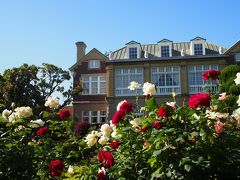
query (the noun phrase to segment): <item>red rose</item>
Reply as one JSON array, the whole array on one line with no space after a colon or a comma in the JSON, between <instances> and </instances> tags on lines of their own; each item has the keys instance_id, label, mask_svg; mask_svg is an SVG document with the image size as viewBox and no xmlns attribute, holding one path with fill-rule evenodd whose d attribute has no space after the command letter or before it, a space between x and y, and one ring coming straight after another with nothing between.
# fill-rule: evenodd
<instances>
[{"instance_id":1,"label":"red rose","mask_svg":"<svg viewBox=\"0 0 240 180\"><path fill-rule=\"evenodd\" d=\"M197 108L199 106L204 106L209 107L210 105L211 98L209 94L203 93L197 93L199 94L195 94L191 96L190 97L188 104L189 107L192 108Z\"/></svg>"},{"instance_id":2,"label":"red rose","mask_svg":"<svg viewBox=\"0 0 240 180\"><path fill-rule=\"evenodd\" d=\"M153 124L153 127L157 129L161 129L163 125L162 124L162 123L156 120L155 120Z\"/></svg>"},{"instance_id":3,"label":"red rose","mask_svg":"<svg viewBox=\"0 0 240 180\"><path fill-rule=\"evenodd\" d=\"M38 129L35 134L38 136L39 136L43 135L47 133L48 129L47 127L42 127Z\"/></svg>"},{"instance_id":4,"label":"red rose","mask_svg":"<svg viewBox=\"0 0 240 180\"><path fill-rule=\"evenodd\" d=\"M88 130L90 127L90 123L86 121L82 120L78 122L75 127L74 131L75 135L85 135L88 131Z\"/></svg>"},{"instance_id":5,"label":"red rose","mask_svg":"<svg viewBox=\"0 0 240 180\"><path fill-rule=\"evenodd\" d=\"M216 125L214 125L214 129L216 134L220 135L224 130L224 125L225 127L224 123L223 123L219 121L218 121Z\"/></svg>"},{"instance_id":6,"label":"red rose","mask_svg":"<svg viewBox=\"0 0 240 180\"><path fill-rule=\"evenodd\" d=\"M60 160L53 160L52 162L51 160L49 167L50 175L53 176L59 176L61 175L64 168L64 163Z\"/></svg>"},{"instance_id":7,"label":"red rose","mask_svg":"<svg viewBox=\"0 0 240 180\"><path fill-rule=\"evenodd\" d=\"M69 119L71 115L70 110L65 108L63 109L61 109L59 113L60 120L61 119Z\"/></svg>"},{"instance_id":8,"label":"red rose","mask_svg":"<svg viewBox=\"0 0 240 180\"><path fill-rule=\"evenodd\" d=\"M126 113L124 114L126 114L130 113L133 109L133 105L131 103L125 102L119 107L119 110L123 110L122 111Z\"/></svg>"},{"instance_id":9,"label":"red rose","mask_svg":"<svg viewBox=\"0 0 240 180\"><path fill-rule=\"evenodd\" d=\"M98 173L98 177L97 180L107 180L107 179L103 170L102 171Z\"/></svg>"},{"instance_id":10,"label":"red rose","mask_svg":"<svg viewBox=\"0 0 240 180\"><path fill-rule=\"evenodd\" d=\"M124 119L124 117L126 114L124 111L120 110L118 112L117 110L112 119L112 124L117 125L118 124L120 120Z\"/></svg>"},{"instance_id":11,"label":"red rose","mask_svg":"<svg viewBox=\"0 0 240 180\"><path fill-rule=\"evenodd\" d=\"M113 141L110 143L110 147L113 149L117 149L121 144L121 143L117 141Z\"/></svg>"},{"instance_id":12,"label":"red rose","mask_svg":"<svg viewBox=\"0 0 240 180\"><path fill-rule=\"evenodd\" d=\"M202 75L204 80L209 80L210 79L215 80L220 78L218 76L220 75L220 71L214 70L208 70Z\"/></svg>"},{"instance_id":13,"label":"red rose","mask_svg":"<svg viewBox=\"0 0 240 180\"><path fill-rule=\"evenodd\" d=\"M158 117L169 117L167 116L171 115L171 111L175 109L174 107L170 106L162 106L164 107L160 107L158 110Z\"/></svg>"},{"instance_id":14,"label":"red rose","mask_svg":"<svg viewBox=\"0 0 240 180\"><path fill-rule=\"evenodd\" d=\"M98 157L99 162L103 163L102 164L106 169L112 167L114 163L114 158L110 152L105 150L103 150L99 152Z\"/></svg>"}]
</instances>

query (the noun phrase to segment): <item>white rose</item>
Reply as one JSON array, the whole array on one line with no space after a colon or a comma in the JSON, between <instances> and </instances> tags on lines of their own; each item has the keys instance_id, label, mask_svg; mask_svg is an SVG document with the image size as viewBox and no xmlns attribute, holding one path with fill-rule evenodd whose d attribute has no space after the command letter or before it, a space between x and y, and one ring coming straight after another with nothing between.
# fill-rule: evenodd
<instances>
[{"instance_id":1,"label":"white rose","mask_svg":"<svg viewBox=\"0 0 240 180\"><path fill-rule=\"evenodd\" d=\"M198 116L195 112L193 115L194 119L199 120L200 120L200 116Z\"/></svg>"},{"instance_id":2,"label":"white rose","mask_svg":"<svg viewBox=\"0 0 240 180\"><path fill-rule=\"evenodd\" d=\"M35 120L32 120L29 122L37 124L42 127L45 123L43 120L39 119Z\"/></svg>"},{"instance_id":3,"label":"white rose","mask_svg":"<svg viewBox=\"0 0 240 180\"><path fill-rule=\"evenodd\" d=\"M69 167L67 171L69 174L73 175L74 173L74 166L70 165L69 166Z\"/></svg>"},{"instance_id":4,"label":"white rose","mask_svg":"<svg viewBox=\"0 0 240 180\"><path fill-rule=\"evenodd\" d=\"M167 102L166 105L173 107L175 107L176 103L177 102Z\"/></svg>"},{"instance_id":5,"label":"white rose","mask_svg":"<svg viewBox=\"0 0 240 180\"><path fill-rule=\"evenodd\" d=\"M101 131L103 136L108 137L109 137L112 131L112 128L108 125L110 124L103 124L101 127L100 131Z\"/></svg>"},{"instance_id":6,"label":"white rose","mask_svg":"<svg viewBox=\"0 0 240 180\"><path fill-rule=\"evenodd\" d=\"M118 110L116 111L119 111L121 106L124 102L128 102L126 100L122 100L124 101L119 102L116 109Z\"/></svg>"},{"instance_id":7,"label":"white rose","mask_svg":"<svg viewBox=\"0 0 240 180\"><path fill-rule=\"evenodd\" d=\"M54 109L57 108L59 105L59 100L55 97L50 97L52 96L48 97L47 101L45 102L45 106L48 107L52 108L50 109Z\"/></svg>"},{"instance_id":8,"label":"white rose","mask_svg":"<svg viewBox=\"0 0 240 180\"><path fill-rule=\"evenodd\" d=\"M234 111L233 112L232 116L237 120L240 122L240 108L239 108Z\"/></svg>"},{"instance_id":9,"label":"white rose","mask_svg":"<svg viewBox=\"0 0 240 180\"><path fill-rule=\"evenodd\" d=\"M130 124L132 124L132 127L135 128L139 128L141 123L141 119L140 118L137 118L133 119L131 122L130 120Z\"/></svg>"},{"instance_id":10,"label":"white rose","mask_svg":"<svg viewBox=\"0 0 240 180\"><path fill-rule=\"evenodd\" d=\"M100 168L102 169L99 168L98 173L99 173L103 172L105 176L106 172L104 167Z\"/></svg>"},{"instance_id":11,"label":"white rose","mask_svg":"<svg viewBox=\"0 0 240 180\"><path fill-rule=\"evenodd\" d=\"M133 81L130 83L130 86L128 86L128 89L132 90L132 91L140 87L142 85L137 82Z\"/></svg>"},{"instance_id":12,"label":"white rose","mask_svg":"<svg viewBox=\"0 0 240 180\"><path fill-rule=\"evenodd\" d=\"M11 115L12 111L10 110L5 109L2 113L3 118L7 118Z\"/></svg>"},{"instance_id":13,"label":"white rose","mask_svg":"<svg viewBox=\"0 0 240 180\"><path fill-rule=\"evenodd\" d=\"M86 142L89 147L90 147L96 144L99 136L100 134L100 133L96 131L92 131L91 133L87 135L84 141Z\"/></svg>"},{"instance_id":14,"label":"white rose","mask_svg":"<svg viewBox=\"0 0 240 180\"><path fill-rule=\"evenodd\" d=\"M240 75L239 71L236 75L236 79L234 80L236 85L239 85L240 83Z\"/></svg>"},{"instance_id":15,"label":"white rose","mask_svg":"<svg viewBox=\"0 0 240 180\"><path fill-rule=\"evenodd\" d=\"M217 117L217 116L216 112L211 112L213 111L206 110L206 117L210 119L216 119Z\"/></svg>"},{"instance_id":16,"label":"white rose","mask_svg":"<svg viewBox=\"0 0 240 180\"><path fill-rule=\"evenodd\" d=\"M156 93L156 88L154 84L147 82L143 84L143 95L149 95L147 94L152 95Z\"/></svg>"},{"instance_id":17,"label":"white rose","mask_svg":"<svg viewBox=\"0 0 240 180\"><path fill-rule=\"evenodd\" d=\"M102 137L98 140L99 144L104 145L105 145L107 141L107 137L103 136L100 136Z\"/></svg>"},{"instance_id":18,"label":"white rose","mask_svg":"<svg viewBox=\"0 0 240 180\"><path fill-rule=\"evenodd\" d=\"M18 118L19 120L19 116L14 112L8 117L9 122L13 122L17 120Z\"/></svg>"},{"instance_id":19,"label":"white rose","mask_svg":"<svg viewBox=\"0 0 240 180\"><path fill-rule=\"evenodd\" d=\"M19 107L14 110L18 116L18 117L23 118L27 118L32 116L33 115L32 110L30 107Z\"/></svg>"}]
</instances>

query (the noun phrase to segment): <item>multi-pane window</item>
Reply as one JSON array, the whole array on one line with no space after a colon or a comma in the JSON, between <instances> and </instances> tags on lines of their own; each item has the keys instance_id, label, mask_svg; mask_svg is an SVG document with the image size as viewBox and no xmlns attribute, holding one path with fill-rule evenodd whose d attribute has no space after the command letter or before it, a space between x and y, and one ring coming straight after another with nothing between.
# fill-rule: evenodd
<instances>
[{"instance_id":1,"label":"multi-pane window","mask_svg":"<svg viewBox=\"0 0 240 180\"><path fill-rule=\"evenodd\" d=\"M202 78L203 73L204 73L208 70L218 70L218 65L194 65L188 67L188 77L189 93L192 94L193 94L206 91L211 87L211 91L212 90L215 92L219 91L218 90L216 84L219 81L215 80L217 81L208 82L210 81L204 81L203 76Z\"/></svg>"},{"instance_id":2,"label":"multi-pane window","mask_svg":"<svg viewBox=\"0 0 240 180\"><path fill-rule=\"evenodd\" d=\"M170 66L166 67L153 67L151 70L151 75L152 83L154 83L156 85L157 89L157 94L163 95L167 95L172 93L173 92L180 94L181 93L180 80L180 67L178 66Z\"/></svg>"},{"instance_id":3,"label":"multi-pane window","mask_svg":"<svg viewBox=\"0 0 240 180\"><path fill-rule=\"evenodd\" d=\"M105 94L106 92L106 77L102 75L101 76L93 75L94 76L88 75L83 75L82 78L83 90L82 94Z\"/></svg>"},{"instance_id":4,"label":"multi-pane window","mask_svg":"<svg viewBox=\"0 0 240 180\"><path fill-rule=\"evenodd\" d=\"M89 122L89 123L94 124L105 123L107 118L106 113L106 111L83 111L82 114L82 119Z\"/></svg>"},{"instance_id":5,"label":"multi-pane window","mask_svg":"<svg viewBox=\"0 0 240 180\"><path fill-rule=\"evenodd\" d=\"M137 47L132 47L130 48L129 49L129 59L137 59Z\"/></svg>"},{"instance_id":6,"label":"multi-pane window","mask_svg":"<svg viewBox=\"0 0 240 180\"><path fill-rule=\"evenodd\" d=\"M170 56L169 53L169 46L161 46L161 57L169 57Z\"/></svg>"},{"instance_id":7,"label":"multi-pane window","mask_svg":"<svg viewBox=\"0 0 240 180\"><path fill-rule=\"evenodd\" d=\"M240 53L236 53L235 56L236 61L240 61Z\"/></svg>"},{"instance_id":8,"label":"multi-pane window","mask_svg":"<svg viewBox=\"0 0 240 180\"><path fill-rule=\"evenodd\" d=\"M201 44L194 44L194 55L203 55L203 45Z\"/></svg>"},{"instance_id":9,"label":"multi-pane window","mask_svg":"<svg viewBox=\"0 0 240 180\"><path fill-rule=\"evenodd\" d=\"M100 68L100 60L89 60L88 63L88 68L91 69L96 69Z\"/></svg>"},{"instance_id":10,"label":"multi-pane window","mask_svg":"<svg viewBox=\"0 0 240 180\"><path fill-rule=\"evenodd\" d=\"M125 69L116 69L115 72L115 94L116 96L129 95L142 94L142 89L140 88L134 91L130 91L128 88L128 87L132 81L133 81L137 82L142 85L143 83L143 68L127 68Z\"/></svg>"}]
</instances>

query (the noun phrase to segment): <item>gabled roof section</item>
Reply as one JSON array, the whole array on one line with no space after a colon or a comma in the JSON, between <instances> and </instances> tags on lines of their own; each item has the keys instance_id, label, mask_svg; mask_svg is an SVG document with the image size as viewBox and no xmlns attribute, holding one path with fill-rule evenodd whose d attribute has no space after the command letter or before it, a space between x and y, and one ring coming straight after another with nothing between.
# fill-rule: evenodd
<instances>
[{"instance_id":1,"label":"gabled roof section","mask_svg":"<svg viewBox=\"0 0 240 180\"><path fill-rule=\"evenodd\" d=\"M89 57L93 54L97 54L103 58L104 60L108 60L108 57L107 57L98 50L95 48L94 48L91 50L78 61L72 66L68 69L71 71L73 71L77 66L81 64L82 61L88 60Z\"/></svg>"},{"instance_id":2,"label":"gabled roof section","mask_svg":"<svg viewBox=\"0 0 240 180\"><path fill-rule=\"evenodd\" d=\"M124 45L126 45L139 44L141 44L137 42L132 40L132 41L129 42Z\"/></svg>"},{"instance_id":3,"label":"gabled roof section","mask_svg":"<svg viewBox=\"0 0 240 180\"><path fill-rule=\"evenodd\" d=\"M159 43L172 42L174 41L172 41L167 39L163 39L157 42Z\"/></svg>"},{"instance_id":4,"label":"gabled roof section","mask_svg":"<svg viewBox=\"0 0 240 180\"><path fill-rule=\"evenodd\" d=\"M233 52L240 51L240 40L238 40L235 44L228 49L224 54L228 54Z\"/></svg>"},{"instance_id":5,"label":"gabled roof section","mask_svg":"<svg viewBox=\"0 0 240 180\"><path fill-rule=\"evenodd\" d=\"M192 41L202 40L206 41L207 40L201 37L198 36L193 39L189 41Z\"/></svg>"}]
</instances>

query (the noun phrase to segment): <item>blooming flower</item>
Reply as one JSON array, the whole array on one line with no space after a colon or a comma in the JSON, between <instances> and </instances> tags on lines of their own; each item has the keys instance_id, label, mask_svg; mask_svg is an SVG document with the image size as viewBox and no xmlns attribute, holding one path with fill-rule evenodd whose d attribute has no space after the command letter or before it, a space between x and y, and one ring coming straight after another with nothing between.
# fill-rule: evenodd
<instances>
[{"instance_id":1,"label":"blooming flower","mask_svg":"<svg viewBox=\"0 0 240 180\"><path fill-rule=\"evenodd\" d=\"M132 124L132 127L135 128L139 128L141 123L141 119L139 118L134 118L131 122L130 120L130 124Z\"/></svg>"},{"instance_id":2,"label":"blooming flower","mask_svg":"<svg viewBox=\"0 0 240 180\"><path fill-rule=\"evenodd\" d=\"M108 137L109 137L112 131L112 129L109 124L104 124L102 125L100 130L103 136Z\"/></svg>"},{"instance_id":3,"label":"blooming flower","mask_svg":"<svg viewBox=\"0 0 240 180\"><path fill-rule=\"evenodd\" d=\"M50 97L52 96L48 97L47 101L45 102L45 106L50 108L53 109L57 108L59 105L59 100L55 97Z\"/></svg>"},{"instance_id":4,"label":"blooming flower","mask_svg":"<svg viewBox=\"0 0 240 180\"><path fill-rule=\"evenodd\" d=\"M14 129L14 132L16 132L25 128L25 126L21 125L18 126L18 127Z\"/></svg>"},{"instance_id":5,"label":"blooming flower","mask_svg":"<svg viewBox=\"0 0 240 180\"><path fill-rule=\"evenodd\" d=\"M87 133L89 128L90 128L90 123L86 121L82 120L80 120L76 125L74 131L75 135L85 135Z\"/></svg>"},{"instance_id":6,"label":"blooming flower","mask_svg":"<svg viewBox=\"0 0 240 180\"><path fill-rule=\"evenodd\" d=\"M35 136L40 136L46 134L48 130L48 128L46 127L42 127L38 129L35 134L37 135Z\"/></svg>"},{"instance_id":7,"label":"blooming flower","mask_svg":"<svg viewBox=\"0 0 240 180\"><path fill-rule=\"evenodd\" d=\"M11 115L12 111L10 110L4 109L6 110L3 110L2 114L3 118L7 118L6 119Z\"/></svg>"},{"instance_id":8,"label":"blooming flower","mask_svg":"<svg viewBox=\"0 0 240 180\"><path fill-rule=\"evenodd\" d=\"M157 112L158 117L167 117L171 115L171 111L175 109L176 108L174 108L171 106L162 106L164 107L160 107L158 110L158 114Z\"/></svg>"},{"instance_id":9,"label":"blooming flower","mask_svg":"<svg viewBox=\"0 0 240 180\"><path fill-rule=\"evenodd\" d=\"M162 123L156 120L153 122L153 127L157 129L161 129L163 125L162 124Z\"/></svg>"},{"instance_id":10,"label":"blooming flower","mask_svg":"<svg viewBox=\"0 0 240 180\"><path fill-rule=\"evenodd\" d=\"M19 117L14 111L8 118L9 122L13 122L17 120Z\"/></svg>"},{"instance_id":11,"label":"blooming flower","mask_svg":"<svg viewBox=\"0 0 240 180\"><path fill-rule=\"evenodd\" d=\"M113 149L118 149L118 147L122 144L118 141L113 141L110 143L110 147Z\"/></svg>"},{"instance_id":12,"label":"blooming flower","mask_svg":"<svg viewBox=\"0 0 240 180\"><path fill-rule=\"evenodd\" d=\"M74 173L74 166L70 165L69 166L69 167L67 171L69 174L73 175Z\"/></svg>"},{"instance_id":13,"label":"blooming flower","mask_svg":"<svg viewBox=\"0 0 240 180\"><path fill-rule=\"evenodd\" d=\"M32 116L33 115L32 110L30 107L19 107L14 110L15 111L17 116L20 118L27 118Z\"/></svg>"},{"instance_id":14,"label":"blooming flower","mask_svg":"<svg viewBox=\"0 0 240 180\"><path fill-rule=\"evenodd\" d=\"M35 120L32 120L29 122L37 124L42 127L43 125L44 127L45 122L43 120L39 119Z\"/></svg>"},{"instance_id":15,"label":"blooming flower","mask_svg":"<svg viewBox=\"0 0 240 180\"><path fill-rule=\"evenodd\" d=\"M140 87L142 85L134 81L133 80L130 84L130 86L128 86L128 89L132 90L132 91Z\"/></svg>"},{"instance_id":16,"label":"blooming flower","mask_svg":"<svg viewBox=\"0 0 240 180\"><path fill-rule=\"evenodd\" d=\"M119 110L124 111L125 115L126 114L130 113L133 109L133 105L132 104L127 102L123 102L119 108Z\"/></svg>"},{"instance_id":17,"label":"blooming flower","mask_svg":"<svg viewBox=\"0 0 240 180\"><path fill-rule=\"evenodd\" d=\"M128 102L126 100L122 100L124 101L119 102L116 108L117 110L118 111L119 111L121 106L124 102Z\"/></svg>"},{"instance_id":18,"label":"blooming flower","mask_svg":"<svg viewBox=\"0 0 240 180\"><path fill-rule=\"evenodd\" d=\"M214 80L218 79L219 75L220 75L220 71L214 70L208 70L202 75L204 80L209 80L210 79Z\"/></svg>"},{"instance_id":19,"label":"blooming flower","mask_svg":"<svg viewBox=\"0 0 240 180\"><path fill-rule=\"evenodd\" d=\"M107 143L108 138L105 136L100 136L102 137L98 140L99 144L104 145Z\"/></svg>"},{"instance_id":20,"label":"blooming flower","mask_svg":"<svg viewBox=\"0 0 240 180\"><path fill-rule=\"evenodd\" d=\"M224 93L219 94L219 96L218 100L222 101L227 99L228 95L227 97L226 92L222 92Z\"/></svg>"},{"instance_id":21,"label":"blooming flower","mask_svg":"<svg viewBox=\"0 0 240 180\"><path fill-rule=\"evenodd\" d=\"M216 125L214 125L214 129L216 134L220 135L224 130L224 128L225 124L219 121L218 121Z\"/></svg>"},{"instance_id":22,"label":"blooming flower","mask_svg":"<svg viewBox=\"0 0 240 180\"><path fill-rule=\"evenodd\" d=\"M85 141L89 147L90 147L96 144L99 136L100 136L100 133L97 131L92 131L91 133L86 136Z\"/></svg>"},{"instance_id":23,"label":"blooming flower","mask_svg":"<svg viewBox=\"0 0 240 180\"><path fill-rule=\"evenodd\" d=\"M97 180L107 180L107 178L105 174L106 174L105 168L103 166L100 170L99 168L98 175L98 176Z\"/></svg>"},{"instance_id":24,"label":"blooming flower","mask_svg":"<svg viewBox=\"0 0 240 180\"><path fill-rule=\"evenodd\" d=\"M233 111L232 115L239 123L240 121L240 108L236 109L235 111Z\"/></svg>"},{"instance_id":25,"label":"blooming flower","mask_svg":"<svg viewBox=\"0 0 240 180\"><path fill-rule=\"evenodd\" d=\"M123 118L124 120L125 112L121 110L120 110L118 111L114 114L114 115L112 119L112 124L117 125Z\"/></svg>"},{"instance_id":26,"label":"blooming flower","mask_svg":"<svg viewBox=\"0 0 240 180\"><path fill-rule=\"evenodd\" d=\"M50 175L53 176L59 176L61 175L64 168L64 163L60 160L53 160L52 162L51 160L49 167Z\"/></svg>"},{"instance_id":27,"label":"blooming flower","mask_svg":"<svg viewBox=\"0 0 240 180\"><path fill-rule=\"evenodd\" d=\"M194 119L199 120L200 120L200 116L199 116L195 113L192 115Z\"/></svg>"},{"instance_id":28,"label":"blooming flower","mask_svg":"<svg viewBox=\"0 0 240 180\"><path fill-rule=\"evenodd\" d=\"M173 107L175 107L176 103L177 102L166 102L166 105Z\"/></svg>"},{"instance_id":29,"label":"blooming flower","mask_svg":"<svg viewBox=\"0 0 240 180\"><path fill-rule=\"evenodd\" d=\"M194 108L195 109L199 107L200 106L204 106L208 107L210 106L210 102L211 98L209 94L203 93L199 93L197 94L191 95L189 100L188 105L190 108Z\"/></svg>"},{"instance_id":30,"label":"blooming flower","mask_svg":"<svg viewBox=\"0 0 240 180\"><path fill-rule=\"evenodd\" d=\"M236 79L234 80L236 85L239 85L240 83L240 73L239 71L236 75Z\"/></svg>"},{"instance_id":31,"label":"blooming flower","mask_svg":"<svg viewBox=\"0 0 240 180\"><path fill-rule=\"evenodd\" d=\"M143 95L147 96L148 95L152 96L152 95L156 93L156 86L154 84L147 82L143 84Z\"/></svg>"},{"instance_id":32,"label":"blooming flower","mask_svg":"<svg viewBox=\"0 0 240 180\"><path fill-rule=\"evenodd\" d=\"M110 152L106 150L101 150L98 155L98 157L99 163L100 161L105 168L109 168L113 166L114 162L114 158Z\"/></svg>"},{"instance_id":33,"label":"blooming flower","mask_svg":"<svg viewBox=\"0 0 240 180\"><path fill-rule=\"evenodd\" d=\"M64 108L59 111L59 115L60 119L69 119L71 115L70 110L66 108Z\"/></svg>"}]
</instances>

